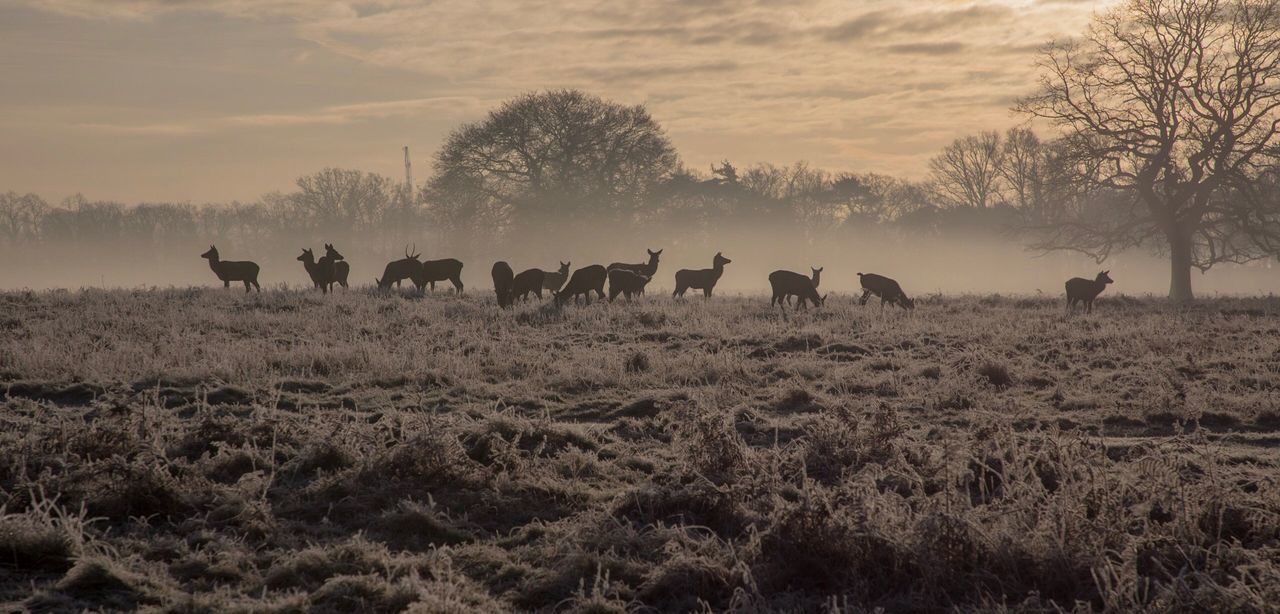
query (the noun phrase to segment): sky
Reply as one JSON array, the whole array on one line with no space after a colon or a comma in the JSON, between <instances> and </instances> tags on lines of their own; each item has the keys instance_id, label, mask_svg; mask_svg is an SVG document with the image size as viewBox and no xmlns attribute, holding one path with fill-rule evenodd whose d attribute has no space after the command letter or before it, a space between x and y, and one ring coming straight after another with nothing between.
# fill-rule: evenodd
<instances>
[{"instance_id":1,"label":"sky","mask_svg":"<svg viewBox=\"0 0 1280 614\"><path fill-rule=\"evenodd\" d=\"M955 136L1025 122L1009 106L1034 87L1036 55L1045 43L1077 36L1109 0L905 1L883 0L571 0L496 2L473 0L0 0L0 191L35 192L54 202L74 193L124 202L249 202L270 191L288 190L296 177L333 165L403 177L402 146L410 146L418 185L430 175L431 158L452 129L479 120L504 100L535 89L578 88L620 103L643 104L667 131L686 165L700 169L727 158L738 164L806 162L825 169L924 177L928 159Z\"/></svg>"}]
</instances>

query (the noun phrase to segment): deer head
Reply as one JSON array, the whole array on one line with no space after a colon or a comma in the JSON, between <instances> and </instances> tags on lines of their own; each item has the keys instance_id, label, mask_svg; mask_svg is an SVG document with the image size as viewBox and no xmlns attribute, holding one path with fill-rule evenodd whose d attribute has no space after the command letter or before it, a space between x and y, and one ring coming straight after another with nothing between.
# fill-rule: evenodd
<instances>
[{"instance_id":1,"label":"deer head","mask_svg":"<svg viewBox=\"0 0 1280 614\"><path fill-rule=\"evenodd\" d=\"M1114 283L1114 281L1109 276L1109 270L1107 271L1103 271L1098 274L1095 281L1103 283L1104 285Z\"/></svg>"},{"instance_id":2,"label":"deer head","mask_svg":"<svg viewBox=\"0 0 1280 614\"><path fill-rule=\"evenodd\" d=\"M328 257L332 260L344 260L344 256L340 254L332 244L325 243L326 257Z\"/></svg>"},{"instance_id":3,"label":"deer head","mask_svg":"<svg viewBox=\"0 0 1280 614\"><path fill-rule=\"evenodd\" d=\"M713 259L713 264L716 266L722 266L728 264L732 262L730 259L723 257L721 253L717 252Z\"/></svg>"},{"instance_id":4,"label":"deer head","mask_svg":"<svg viewBox=\"0 0 1280 614\"><path fill-rule=\"evenodd\" d=\"M558 273L563 275L568 273L571 263L569 262L560 262L560 268Z\"/></svg>"},{"instance_id":5,"label":"deer head","mask_svg":"<svg viewBox=\"0 0 1280 614\"><path fill-rule=\"evenodd\" d=\"M215 261L219 259L219 255L217 250L215 246L211 245L209 250L202 254L201 253L201 257Z\"/></svg>"},{"instance_id":6,"label":"deer head","mask_svg":"<svg viewBox=\"0 0 1280 614\"><path fill-rule=\"evenodd\" d=\"M308 248L303 248L302 253L296 260L306 263L314 263L314 256L312 250Z\"/></svg>"}]
</instances>

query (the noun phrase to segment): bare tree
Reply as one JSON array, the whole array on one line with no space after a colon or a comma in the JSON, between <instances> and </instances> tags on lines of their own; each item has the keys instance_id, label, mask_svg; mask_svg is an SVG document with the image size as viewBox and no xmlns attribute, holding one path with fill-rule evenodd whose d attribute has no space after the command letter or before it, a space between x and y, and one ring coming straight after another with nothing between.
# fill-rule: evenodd
<instances>
[{"instance_id":1,"label":"bare tree","mask_svg":"<svg viewBox=\"0 0 1280 614\"><path fill-rule=\"evenodd\" d=\"M436 157L435 174L427 185L431 204L445 203L479 211L521 229L551 231L562 224L604 219L627 220L635 214L651 189L674 174L678 166L677 155L663 131L642 106L619 105L572 89L527 94L505 103L482 122L466 125L453 132Z\"/></svg>"},{"instance_id":2,"label":"bare tree","mask_svg":"<svg viewBox=\"0 0 1280 614\"><path fill-rule=\"evenodd\" d=\"M39 234L41 221L48 209L47 203L36 194L30 193L23 195L11 191L6 193L0 193L0 241L11 244L37 238Z\"/></svg>"},{"instance_id":3,"label":"bare tree","mask_svg":"<svg viewBox=\"0 0 1280 614\"><path fill-rule=\"evenodd\" d=\"M1001 151L999 133L989 131L956 139L929 162L933 186L939 197L951 204L976 208L985 208L995 203L999 196L1000 162Z\"/></svg>"},{"instance_id":4,"label":"bare tree","mask_svg":"<svg viewBox=\"0 0 1280 614\"><path fill-rule=\"evenodd\" d=\"M379 225L384 214L391 208L397 197L399 186L394 180L378 174L349 169L327 168L316 173L298 178L296 182L299 191L286 196L284 203L297 224L330 234L340 233L347 235L353 230L369 229Z\"/></svg>"},{"instance_id":5,"label":"bare tree","mask_svg":"<svg viewBox=\"0 0 1280 614\"><path fill-rule=\"evenodd\" d=\"M1111 200L1109 215L1064 220L1039 247L1081 251L1101 260L1118 249L1147 246L1169 254L1171 265L1170 299L1192 299L1191 268L1205 271L1218 262L1245 262L1275 254L1280 244L1280 202L1262 197L1252 186L1275 158L1280 119L1280 12L1277 0L1130 0L1095 19L1081 40L1048 47L1040 62L1042 75L1037 93L1019 102L1017 109L1062 126L1076 161L1095 170L1096 186L1130 196L1127 200Z\"/></svg>"},{"instance_id":6,"label":"bare tree","mask_svg":"<svg viewBox=\"0 0 1280 614\"><path fill-rule=\"evenodd\" d=\"M1045 171L1044 159L1046 150L1039 138L1031 129L1024 127L1014 127L1007 130L1002 145L997 170L1007 185L1016 206L1025 212L1039 216L1043 204Z\"/></svg>"}]
</instances>

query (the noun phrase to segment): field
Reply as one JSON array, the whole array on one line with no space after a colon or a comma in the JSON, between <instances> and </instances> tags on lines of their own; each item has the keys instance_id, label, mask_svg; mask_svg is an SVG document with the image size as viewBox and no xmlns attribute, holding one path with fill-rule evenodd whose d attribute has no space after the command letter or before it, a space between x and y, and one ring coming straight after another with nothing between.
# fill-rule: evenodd
<instances>
[{"instance_id":1,"label":"field","mask_svg":"<svg viewBox=\"0 0 1280 614\"><path fill-rule=\"evenodd\" d=\"M835 295L821 311L781 314L760 297L673 300L653 294L636 303L554 309L533 304L502 313L489 293L419 298L354 291L324 297L311 292L273 291L251 296L219 289L0 293L0 601L32 609L158 609L178 611L455 611L920 610L1272 610L1280 598L1280 299L1213 299L1178 309L1158 300L1103 295L1093 315L1065 315L1060 300L996 297L924 297L914 313L859 305Z\"/></svg>"}]
</instances>

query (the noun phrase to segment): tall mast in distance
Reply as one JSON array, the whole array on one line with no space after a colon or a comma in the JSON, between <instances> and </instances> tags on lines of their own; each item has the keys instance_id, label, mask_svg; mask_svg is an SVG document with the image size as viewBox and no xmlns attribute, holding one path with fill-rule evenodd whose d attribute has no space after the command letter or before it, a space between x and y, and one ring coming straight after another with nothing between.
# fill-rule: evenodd
<instances>
[{"instance_id":1,"label":"tall mast in distance","mask_svg":"<svg viewBox=\"0 0 1280 614\"><path fill-rule=\"evenodd\" d=\"M414 190L412 178L410 155L408 146L403 146L404 156L405 178L405 186L408 202L413 202Z\"/></svg>"}]
</instances>

